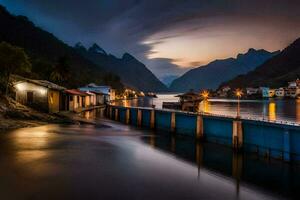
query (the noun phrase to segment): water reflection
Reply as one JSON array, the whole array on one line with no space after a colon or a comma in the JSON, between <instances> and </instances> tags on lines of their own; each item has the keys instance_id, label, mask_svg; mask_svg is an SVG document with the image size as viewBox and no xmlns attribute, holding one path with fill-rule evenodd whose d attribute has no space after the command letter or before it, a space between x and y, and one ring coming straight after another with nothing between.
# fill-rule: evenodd
<instances>
[{"instance_id":1,"label":"water reflection","mask_svg":"<svg viewBox=\"0 0 300 200\"><path fill-rule=\"evenodd\" d=\"M105 117L104 116L105 109L103 108L98 108L100 109L95 109L86 111L82 113L81 112L81 116L82 116L86 119L92 119Z\"/></svg>"},{"instance_id":2,"label":"water reflection","mask_svg":"<svg viewBox=\"0 0 300 200\"><path fill-rule=\"evenodd\" d=\"M202 112L211 113L211 103L207 100L205 100L201 102L199 108L199 112Z\"/></svg>"},{"instance_id":3,"label":"water reflection","mask_svg":"<svg viewBox=\"0 0 300 200\"><path fill-rule=\"evenodd\" d=\"M300 123L300 99L266 99L264 100L241 100L240 107L240 112L241 116L247 118L247 117L267 120L276 121L287 121ZM235 117L237 113L237 100L235 99L232 100L228 99L208 99L210 100L201 102L199 108L199 112L205 112L215 114L226 115L230 116ZM116 105L140 107L151 107L152 103L158 108L162 108L162 102L177 102L178 98L173 94L159 94L157 98L150 98L148 97L131 100L127 100L113 103Z\"/></svg>"},{"instance_id":4,"label":"water reflection","mask_svg":"<svg viewBox=\"0 0 300 200\"><path fill-rule=\"evenodd\" d=\"M264 160L254 154L239 154L232 151L231 149L214 144L206 143L200 143L185 137L171 137L164 135L163 135L152 138L143 138L144 142L151 144L152 148L154 143L155 144L154 148L171 153L180 159L186 160L193 163L198 166L199 173L200 175L202 169L210 170L218 174L232 178L236 184L236 194L239 195L241 185L248 185L257 186L264 190L287 197L292 198L300 195L299 187L300 189L300 182L296 181L300 176L300 166L296 165L292 166L275 160ZM294 180L290 178L294 176Z\"/></svg>"},{"instance_id":5,"label":"water reflection","mask_svg":"<svg viewBox=\"0 0 300 200\"><path fill-rule=\"evenodd\" d=\"M270 102L269 105L269 120L274 121L276 120L276 103L274 102Z\"/></svg>"}]
</instances>

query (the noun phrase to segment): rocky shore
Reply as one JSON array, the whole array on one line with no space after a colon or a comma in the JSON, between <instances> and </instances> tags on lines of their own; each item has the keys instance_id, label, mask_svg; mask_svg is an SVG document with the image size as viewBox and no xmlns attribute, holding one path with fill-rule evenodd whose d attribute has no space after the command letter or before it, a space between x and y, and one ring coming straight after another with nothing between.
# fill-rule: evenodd
<instances>
[{"instance_id":1,"label":"rocky shore","mask_svg":"<svg viewBox=\"0 0 300 200\"><path fill-rule=\"evenodd\" d=\"M0 96L0 131L4 131L4 130L21 128L26 127L31 127L48 124L51 123L65 123L67 124L72 123L76 123L76 121L64 116L53 114L54 115L40 112L23 105L6 96Z\"/></svg>"}]
</instances>

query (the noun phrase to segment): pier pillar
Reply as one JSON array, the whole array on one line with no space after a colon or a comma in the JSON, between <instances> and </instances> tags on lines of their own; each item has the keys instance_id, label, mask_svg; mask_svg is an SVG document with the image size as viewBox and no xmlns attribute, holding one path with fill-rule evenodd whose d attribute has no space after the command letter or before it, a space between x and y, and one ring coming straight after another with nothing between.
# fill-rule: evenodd
<instances>
[{"instance_id":1,"label":"pier pillar","mask_svg":"<svg viewBox=\"0 0 300 200\"><path fill-rule=\"evenodd\" d=\"M115 109L115 121L118 121L118 117L119 111L116 107Z\"/></svg>"},{"instance_id":2,"label":"pier pillar","mask_svg":"<svg viewBox=\"0 0 300 200\"><path fill-rule=\"evenodd\" d=\"M286 161L290 161L290 137L289 130L285 129L287 130L284 130L283 141L283 160Z\"/></svg>"},{"instance_id":3,"label":"pier pillar","mask_svg":"<svg viewBox=\"0 0 300 200\"><path fill-rule=\"evenodd\" d=\"M142 126L142 110L138 109L137 114L137 126L140 127Z\"/></svg>"},{"instance_id":4,"label":"pier pillar","mask_svg":"<svg viewBox=\"0 0 300 200\"><path fill-rule=\"evenodd\" d=\"M204 134L203 125L203 116L199 115L197 115L196 128L196 139L203 139Z\"/></svg>"},{"instance_id":5,"label":"pier pillar","mask_svg":"<svg viewBox=\"0 0 300 200\"><path fill-rule=\"evenodd\" d=\"M241 149L243 146L243 134L242 125L242 121L238 120L234 120L233 123L232 141L233 148L237 150Z\"/></svg>"},{"instance_id":6,"label":"pier pillar","mask_svg":"<svg viewBox=\"0 0 300 200\"><path fill-rule=\"evenodd\" d=\"M108 117L109 115L109 108L106 104L105 111L105 116Z\"/></svg>"},{"instance_id":7,"label":"pier pillar","mask_svg":"<svg viewBox=\"0 0 300 200\"><path fill-rule=\"evenodd\" d=\"M109 110L109 118L112 119L112 107L110 105Z\"/></svg>"},{"instance_id":8,"label":"pier pillar","mask_svg":"<svg viewBox=\"0 0 300 200\"><path fill-rule=\"evenodd\" d=\"M176 117L175 112L172 112L171 115L171 132L174 133L175 133L176 127Z\"/></svg>"},{"instance_id":9,"label":"pier pillar","mask_svg":"<svg viewBox=\"0 0 300 200\"><path fill-rule=\"evenodd\" d=\"M153 129L155 128L155 109L153 109L151 110L150 121L150 128Z\"/></svg>"},{"instance_id":10,"label":"pier pillar","mask_svg":"<svg viewBox=\"0 0 300 200\"><path fill-rule=\"evenodd\" d=\"M128 108L126 108L126 112L125 119L126 124L129 124L130 122L130 109Z\"/></svg>"}]
</instances>

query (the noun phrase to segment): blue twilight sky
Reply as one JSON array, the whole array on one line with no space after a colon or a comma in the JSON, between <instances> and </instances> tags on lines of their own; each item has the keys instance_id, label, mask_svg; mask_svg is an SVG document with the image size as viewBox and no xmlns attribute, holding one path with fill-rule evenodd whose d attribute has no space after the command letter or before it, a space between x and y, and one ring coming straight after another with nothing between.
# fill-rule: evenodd
<instances>
[{"instance_id":1,"label":"blue twilight sky","mask_svg":"<svg viewBox=\"0 0 300 200\"><path fill-rule=\"evenodd\" d=\"M295 0L0 0L0 4L4 5L11 12L18 15L25 15L37 25L53 34L70 45L80 42L87 46L95 42L108 52L120 56L125 52L129 52L144 63L156 75L160 78L170 75L180 75L191 68L201 66L213 60L230 57L234 57L239 53L245 52L250 48L262 48L272 51L281 49L300 36L300 0Z\"/></svg>"}]
</instances>

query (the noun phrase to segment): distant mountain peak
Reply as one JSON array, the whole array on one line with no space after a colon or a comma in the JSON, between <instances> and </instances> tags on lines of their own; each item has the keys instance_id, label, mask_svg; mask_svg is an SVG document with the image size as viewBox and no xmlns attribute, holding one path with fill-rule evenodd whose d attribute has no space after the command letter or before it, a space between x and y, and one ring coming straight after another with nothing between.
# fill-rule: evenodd
<instances>
[{"instance_id":1,"label":"distant mountain peak","mask_svg":"<svg viewBox=\"0 0 300 200\"><path fill-rule=\"evenodd\" d=\"M104 49L101 48L98 44L94 43L88 50L89 52L94 53L102 54L107 55L107 54Z\"/></svg>"},{"instance_id":2,"label":"distant mountain peak","mask_svg":"<svg viewBox=\"0 0 300 200\"><path fill-rule=\"evenodd\" d=\"M85 46L80 42L77 42L74 47L76 49L83 50L87 51L86 50Z\"/></svg>"},{"instance_id":3,"label":"distant mountain peak","mask_svg":"<svg viewBox=\"0 0 300 200\"><path fill-rule=\"evenodd\" d=\"M132 60L136 60L135 57L130 54L126 52L126 53L123 54L122 59L123 60L129 61Z\"/></svg>"},{"instance_id":4,"label":"distant mountain peak","mask_svg":"<svg viewBox=\"0 0 300 200\"><path fill-rule=\"evenodd\" d=\"M249 48L248 52L246 53L251 53L259 51L260 50L257 50L253 48Z\"/></svg>"},{"instance_id":5,"label":"distant mountain peak","mask_svg":"<svg viewBox=\"0 0 300 200\"><path fill-rule=\"evenodd\" d=\"M238 54L236 58L232 58L220 59L213 61L206 65L190 70L180 77L174 80L170 86L170 90L181 92L188 91L191 87L195 90L208 89L217 89L220 84L229 80L239 75L248 73L248 72L253 70L257 67L262 64L267 60L271 58L277 54L262 49L258 50L251 48L246 52Z\"/></svg>"}]
</instances>

